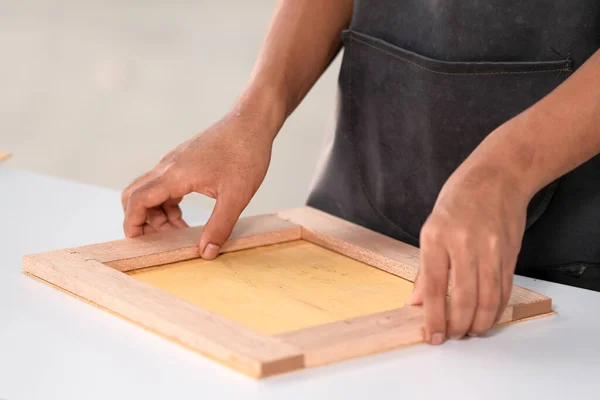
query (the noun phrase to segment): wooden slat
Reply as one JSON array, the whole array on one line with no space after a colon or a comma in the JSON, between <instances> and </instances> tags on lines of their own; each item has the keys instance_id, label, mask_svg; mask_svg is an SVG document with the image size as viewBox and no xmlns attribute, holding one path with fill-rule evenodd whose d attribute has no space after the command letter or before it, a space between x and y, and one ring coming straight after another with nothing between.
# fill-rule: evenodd
<instances>
[{"instance_id":1,"label":"wooden slat","mask_svg":"<svg viewBox=\"0 0 600 400\"><path fill-rule=\"evenodd\" d=\"M422 328L424 321L421 308L415 307L405 307L403 308L308 328L298 331L281 334L274 336L296 347L304 353L306 367L312 367L407 346L422 342Z\"/></svg>"},{"instance_id":2,"label":"wooden slat","mask_svg":"<svg viewBox=\"0 0 600 400\"><path fill-rule=\"evenodd\" d=\"M328 214L310 207L304 207L278 212L277 216L302 226L302 239L309 241L340 253L414 282L419 266L419 249L415 247ZM521 319L550 312L552 303L550 298L515 285L508 304L515 310L511 320Z\"/></svg>"},{"instance_id":3,"label":"wooden slat","mask_svg":"<svg viewBox=\"0 0 600 400\"><path fill-rule=\"evenodd\" d=\"M402 308L307 328L301 330L279 334L274 336L299 349L304 355L305 368L313 367L399 348L405 347L423 342L422 329L424 325L424 315L422 307L406 306ZM508 325L526 317L519 317L514 311L514 305L508 305L496 326ZM550 313L551 309L544 307L527 316L529 318ZM526 304L530 300L523 300Z\"/></svg>"},{"instance_id":4,"label":"wooden slat","mask_svg":"<svg viewBox=\"0 0 600 400\"><path fill-rule=\"evenodd\" d=\"M515 285L514 284L507 308L513 308L513 314L511 320L518 320L542 314L548 313L552 311L552 299L548 297L519 286Z\"/></svg>"},{"instance_id":5,"label":"wooden slat","mask_svg":"<svg viewBox=\"0 0 600 400\"><path fill-rule=\"evenodd\" d=\"M198 245L203 226L195 227L141 236L136 238L113 241L70 249L73 254L78 254L84 258L96 260L120 271L126 271L196 258L200 257ZM264 215L239 219L230 238L222 248L221 253L301 239L301 227L278 217L274 215Z\"/></svg>"},{"instance_id":6,"label":"wooden slat","mask_svg":"<svg viewBox=\"0 0 600 400\"><path fill-rule=\"evenodd\" d=\"M235 369L254 377L263 377L304 367L302 354L295 348L275 338L257 333L229 320L196 307L176 297L138 281L124 274L93 260L86 260L65 250L25 256L23 262L24 271L102 307L114 312L142 325L147 328L179 342Z\"/></svg>"}]
</instances>

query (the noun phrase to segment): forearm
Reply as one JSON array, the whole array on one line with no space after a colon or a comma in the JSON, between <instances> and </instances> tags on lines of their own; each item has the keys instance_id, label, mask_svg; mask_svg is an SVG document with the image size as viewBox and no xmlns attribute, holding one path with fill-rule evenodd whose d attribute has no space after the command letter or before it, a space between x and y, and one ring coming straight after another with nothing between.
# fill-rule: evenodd
<instances>
[{"instance_id":1,"label":"forearm","mask_svg":"<svg viewBox=\"0 0 600 400\"><path fill-rule=\"evenodd\" d=\"M233 108L235 115L245 115L257 119L273 128L269 130L274 136L285 120L298 105L333 59L341 47L340 33L350 22L352 11L352 0L281 0L278 4L264 43L247 86Z\"/></svg>"},{"instance_id":2,"label":"forearm","mask_svg":"<svg viewBox=\"0 0 600 400\"><path fill-rule=\"evenodd\" d=\"M519 185L527 196L531 196L546 185L600 153L600 51L595 54L568 79L546 97L493 132L477 149L466 163L481 162L509 173Z\"/></svg>"}]
</instances>

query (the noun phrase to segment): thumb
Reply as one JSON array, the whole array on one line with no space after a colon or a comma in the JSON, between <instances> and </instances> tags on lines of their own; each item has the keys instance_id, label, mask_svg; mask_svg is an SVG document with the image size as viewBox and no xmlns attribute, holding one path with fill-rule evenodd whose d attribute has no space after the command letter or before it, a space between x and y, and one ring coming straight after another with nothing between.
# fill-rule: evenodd
<instances>
[{"instance_id":1,"label":"thumb","mask_svg":"<svg viewBox=\"0 0 600 400\"><path fill-rule=\"evenodd\" d=\"M420 269L415 280L414 288L412 292L408 299L406 300L405 305L412 306L417 306L423 304L423 284L421 283L422 279L419 279L420 275Z\"/></svg>"},{"instance_id":2,"label":"thumb","mask_svg":"<svg viewBox=\"0 0 600 400\"><path fill-rule=\"evenodd\" d=\"M200 254L203 259L212 260L217 257L222 246L228 240L235 225L241 213L247 204L242 204L235 197L225 196L217 198L214 209L202 232L199 245Z\"/></svg>"}]
</instances>

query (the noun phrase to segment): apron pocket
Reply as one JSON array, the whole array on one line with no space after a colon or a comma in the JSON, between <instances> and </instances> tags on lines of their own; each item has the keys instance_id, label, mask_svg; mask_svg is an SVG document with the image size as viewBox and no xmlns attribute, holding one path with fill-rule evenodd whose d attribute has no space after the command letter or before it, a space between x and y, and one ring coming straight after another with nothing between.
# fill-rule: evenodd
<instances>
[{"instance_id":1,"label":"apron pocket","mask_svg":"<svg viewBox=\"0 0 600 400\"><path fill-rule=\"evenodd\" d=\"M450 175L490 132L545 96L566 78L571 69L569 60L537 62L450 62L431 59L355 31L345 31L342 35L345 47L340 83L342 93L341 116L345 121L345 131L353 147L353 161L365 195L374 210L392 224L417 239L422 225L432 209L440 189ZM528 212L528 227L541 216L551 197L556 184L545 188L532 199Z\"/></svg>"}]
</instances>

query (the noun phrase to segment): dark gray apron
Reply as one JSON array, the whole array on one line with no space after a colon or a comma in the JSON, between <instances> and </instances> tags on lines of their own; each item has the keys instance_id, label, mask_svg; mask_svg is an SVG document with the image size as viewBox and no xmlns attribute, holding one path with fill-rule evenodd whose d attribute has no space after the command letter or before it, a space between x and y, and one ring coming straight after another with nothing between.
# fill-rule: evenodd
<instances>
[{"instance_id":1,"label":"dark gray apron","mask_svg":"<svg viewBox=\"0 0 600 400\"><path fill-rule=\"evenodd\" d=\"M600 2L593 0L542 0L526 1L504 0L356 0L351 28L343 34L345 50L339 78L339 99L337 128L326 162L308 199L310 205L411 244L418 245L419 232L447 178L487 135L500 125L536 102L555 88L600 47ZM600 157L596 157L542 190L529 204L527 227L516 273L600 290Z\"/></svg>"}]
</instances>

